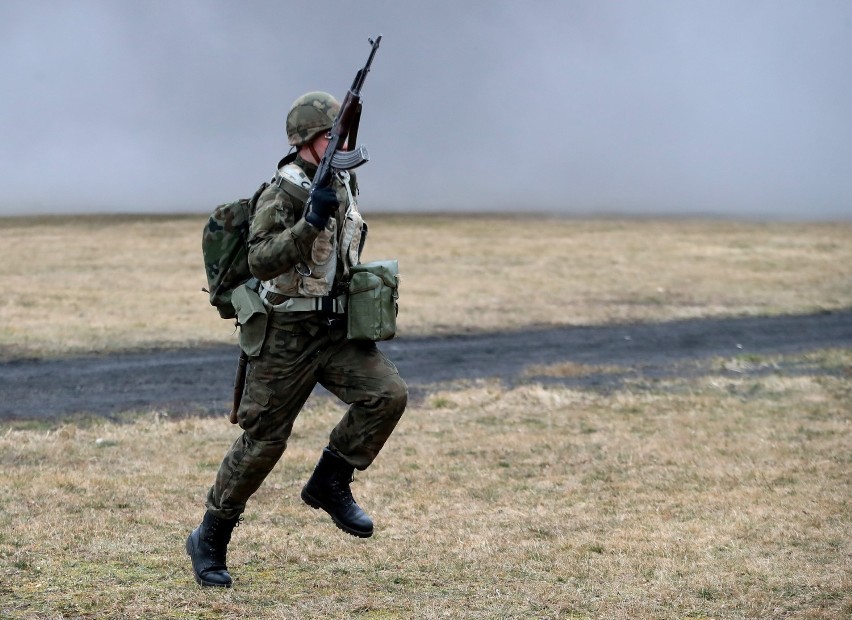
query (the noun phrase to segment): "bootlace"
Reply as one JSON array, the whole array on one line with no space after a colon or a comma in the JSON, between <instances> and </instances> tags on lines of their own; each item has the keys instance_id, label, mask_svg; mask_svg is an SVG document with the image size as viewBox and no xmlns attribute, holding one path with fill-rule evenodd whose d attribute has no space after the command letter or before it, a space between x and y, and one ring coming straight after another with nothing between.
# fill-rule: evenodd
<instances>
[{"instance_id":1,"label":"bootlace","mask_svg":"<svg viewBox=\"0 0 852 620\"><path fill-rule=\"evenodd\" d=\"M354 473L347 474L344 472L338 472L338 474L332 477L331 483L332 491L338 498L340 503L347 506L355 503L355 501L349 485L354 481Z\"/></svg>"},{"instance_id":2,"label":"bootlace","mask_svg":"<svg viewBox=\"0 0 852 620\"><path fill-rule=\"evenodd\" d=\"M234 529L239 526L243 519L241 515L232 525L227 521L217 518L213 518L208 526L205 538L212 542L220 541L226 544L230 543L231 534Z\"/></svg>"}]
</instances>

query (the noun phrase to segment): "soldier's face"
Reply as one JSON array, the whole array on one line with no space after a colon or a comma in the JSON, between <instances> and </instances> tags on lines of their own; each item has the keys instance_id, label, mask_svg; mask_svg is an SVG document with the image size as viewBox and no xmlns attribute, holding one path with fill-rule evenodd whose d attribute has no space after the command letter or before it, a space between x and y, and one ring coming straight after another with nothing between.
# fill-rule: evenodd
<instances>
[{"instance_id":1,"label":"soldier's face","mask_svg":"<svg viewBox=\"0 0 852 620\"><path fill-rule=\"evenodd\" d=\"M309 144L313 149L315 151L308 156L308 153L302 153L306 158L313 163L318 164L320 161L314 161L314 152L317 159L323 156L327 148L331 138L330 132L325 134L321 134L315 137ZM343 146L339 149L344 151L348 150L348 142L344 142Z\"/></svg>"},{"instance_id":2,"label":"soldier's face","mask_svg":"<svg viewBox=\"0 0 852 620\"><path fill-rule=\"evenodd\" d=\"M330 132L321 135L315 140L314 146L318 152L323 153L327 147L329 142L331 138L331 133ZM349 150L348 147L348 137L340 147L339 145L339 150L345 151Z\"/></svg>"}]
</instances>

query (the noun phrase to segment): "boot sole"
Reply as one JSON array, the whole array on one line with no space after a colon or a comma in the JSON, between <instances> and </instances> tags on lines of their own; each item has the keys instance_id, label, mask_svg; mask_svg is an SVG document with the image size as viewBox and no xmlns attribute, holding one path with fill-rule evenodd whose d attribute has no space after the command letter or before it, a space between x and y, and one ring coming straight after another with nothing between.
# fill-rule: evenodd
<instances>
[{"instance_id":1,"label":"boot sole","mask_svg":"<svg viewBox=\"0 0 852 620\"><path fill-rule=\"evenodd\" d=\"M194 566L193 565L192 570L196 582L203 587L217 587L232 588L232 582L230 583L224 584L206 581L196 573ZM192 535L191 533L187 539L185 547L187 555L189 556L192 562L192 551L193 547L192 542Z\"/></svg>"},{"instance_id":2,"label":"boot sole","mask_svg":"<svg viewBox=\"0 0 852 620\"><path fill-rule=\"evenodd\" d=\"M348 526L340 521L316 499L304 491L302 491L301 498L307 505L314 509L321 509L329 515L336 526L341 530L353 536L360 538L368 538L372 536L373 530L366 531L362 530L357 530Z\"/></svg>"}]
</instances>

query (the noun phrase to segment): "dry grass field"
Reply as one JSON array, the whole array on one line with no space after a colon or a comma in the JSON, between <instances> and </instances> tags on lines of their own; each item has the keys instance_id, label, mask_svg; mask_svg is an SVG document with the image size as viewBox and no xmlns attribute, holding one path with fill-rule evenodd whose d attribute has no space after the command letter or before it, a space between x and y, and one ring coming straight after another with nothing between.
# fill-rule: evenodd
<instances>
[{"instance_id":1,"label":"dry grass field","mask_svg":"<svg viewBox=\"0 0 852 620\"><path fill-rule=\"evenodd\" d=\"M221 418L172 418L157 411L140 411L120 423L92 420L37 427L0 423L0 618L352 618L380 620L398 618L842 619L852 617L852 349L838 348L777 359L718 359L708 375L654 382L637 380L609 393L522 381L512 388L485 381L446 385L411 406L376 464L356 478L354 493L376 520L376 536L364 541L344 535L297 497L342 407L332 399L314 398L300 417L283 460L252 501L228 553L236 587L226 591L197 588L182 548L185 538L201 517L204 494L237 429ZM532 324L583 324L742 314L798 313L852 306L852 225L640 220L546 220L386 216L373 219L367 259L398 257L403 275L400 335L499 329ZM89 218L0 221L1 345L4 358L232 340L232 327L207 305L199 253L201 218ZM809 371L793 376L772 372L773 365L793 361ZM541 376L576 372L568 363L535 371ZM759 364L767 373L731 372Z\"/></svg>"},{"instance_id":2,"label":"dry grass field","mask_svg":"<svg viewBox=\"0 0 852 620\"><path fill-rule=\"evenodd\" d=\"M697 220L594 220L424 216L373 216L364 260L398 258L402 275L400 335L503 329L534 324L597 324L617 321L658 320L725 315L757 315L806 312L852 306L852 223L832 224L751 223ZM0 356L111 350L213 341L233 343L233 325L220 319L201 291L206 283L199 247L204 216L160 217L6 218L0 221L0 287Z\"/></svg>"}]
</instances>

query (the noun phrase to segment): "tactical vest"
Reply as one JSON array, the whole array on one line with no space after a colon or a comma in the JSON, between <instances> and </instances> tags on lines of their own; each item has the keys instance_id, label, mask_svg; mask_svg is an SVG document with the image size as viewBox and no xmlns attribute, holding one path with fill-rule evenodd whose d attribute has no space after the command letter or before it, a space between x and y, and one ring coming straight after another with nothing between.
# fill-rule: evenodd
<instances>
[{"instance_id":1,"label":"tactical vest","mask_svg":"<svg viewBox=\"0 0 852 620\"><path fill-rule=\"evenodd\" d=\"M262 286L266 291L291 297L322 297L331 294L337 274L338 258L342 265L342 280L348 280L350 268L359 263L366 236L367 226L358 210L356 198L351 186L349 173L345 171L335 172L334 184L340 204L345 207L345 214L339 227L338 216L330 217L326 227L313 242L309 255L302 257L302 262L271 280L263 281ZM311 181L302 169L291 161L280 168L272 182L295 199L297 209L307 201ZM298 220L298 211L295 215Z\"/></svg>"}]
</instances>

